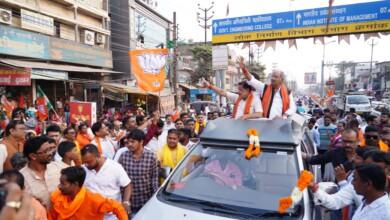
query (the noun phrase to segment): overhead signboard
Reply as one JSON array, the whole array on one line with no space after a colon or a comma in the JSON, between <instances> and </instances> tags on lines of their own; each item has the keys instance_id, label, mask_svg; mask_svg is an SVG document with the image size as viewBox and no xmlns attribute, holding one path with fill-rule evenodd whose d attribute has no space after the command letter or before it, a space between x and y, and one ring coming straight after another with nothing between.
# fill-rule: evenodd
<instances>
[{"instance_id":1,"label":"overhead signboard","mask_svg":"<svg viewBox=\"0 0 390 220\"><path fill-rule=\"evenodd\" d=\"M228 47L225 45L221 45L219 46L213 46L212 49L212 62L213 70L226 70L228 67Z\"/></svg>"},{"instance_id":2,"label":"overhead signboard","mask_svg":"<svg viewBox=\"0 0 390 220\"><path fill-rule=\"evenodd\" d=\"M382 1L378 2L362 3L357 4L338 6L332 7L332 15L327 30L328 14L328 7L277 13L214 20L212 25L213 29L213 35L212 40L213 44L218 44L240 42L296 38L330 35L384 31L390 31L390 8L389 1Z\"/></svg>"},{"instance_id":3,"label":"overhead signboard","mask_svg":"<svg viewBox=\"0 0 390 220\"><path fill-rule=\"evenodd\" d=\"M317 82L317 73L315 72L306 72L304 78L304 83L307 84L316 84Z\"/></svg>"}]
</instances>

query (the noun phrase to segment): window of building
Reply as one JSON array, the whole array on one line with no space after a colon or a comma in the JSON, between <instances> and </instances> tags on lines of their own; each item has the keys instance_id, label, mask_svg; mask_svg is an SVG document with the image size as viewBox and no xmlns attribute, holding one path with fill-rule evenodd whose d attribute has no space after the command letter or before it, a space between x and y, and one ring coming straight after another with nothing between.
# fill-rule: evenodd
<instances>
[{"instance_id":1,"label":"window of building","mask_svg":"<svg viewBox=\"0 0 390 220\"><path fill-rule=\"evenodd\" d=\"M149 18L140 13L136 11L134 13L135 34L137 39L135 40L141 41L139 40L143 39L145 48L153 48L160 47L163 43L165 46L165 44L167 40L167 29ZM142 36L143 38L139 37Z\"/></svg>"}]
</instances>

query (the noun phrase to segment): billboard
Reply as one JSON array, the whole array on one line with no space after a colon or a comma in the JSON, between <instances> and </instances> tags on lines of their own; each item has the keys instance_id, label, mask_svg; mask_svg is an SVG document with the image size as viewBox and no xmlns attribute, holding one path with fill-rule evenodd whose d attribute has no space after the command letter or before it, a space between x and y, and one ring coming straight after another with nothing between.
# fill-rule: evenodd
<instances>
[{"instance_id":1,"label":"billboard","mask_svg":"<svg viewBox=\"0 0 390 220\"><path fill-rule=\"evenodd\" d=\"M112 68L113 65L112 60L112 53L107 49L85 45L77 42L51 37L44 35L0 24L0 54L1 54L35 58L36 59L53 60L78 64L83 64L93 66Z\"/></svg>"},{"instance_id":2,"label":"billboard","mask_svg":"<svg viewBox=\"0 0 390 220\"><path fill-rule=\"evenodd\" d=\"M301 10L268 14L213 20L212 28L213 32L212 43L216 44L270 40L332 35L386 31L390 31L390 12L389 1L380 1L376 2L362 3L348 5L334 6L332 7L330 16L328 7ZM328 17L330 17L329 26L327 28L328 21Z\"/></svg>"},{"instance_id":3,"label":"billboard","mask_svg":"<svg viewBox=\"0 0 390 220\"><path fill-rule=\"evenodd\" d=\"M31 84L31 69L19 68L13 68L1 67L0 70L0 86L30 86Z\"/></svg>"},{"instance_id":4,"label":"billboard","mask_svg":"<svg viewBox=\"0 0 390 220\"><path fill-rule=\"evenodd\" d=\"M315 72L306 72L304 76L304 83L307 84L316 84L317 82L317 73Z\"/></svg>"},{"instance_id":5,"label":"billboard","mask_svg":"<svg viewBox=\"0 0 390 220\"><path fill-rule=\"evenodd\" d=\"M228 67L228 47L225 45L220 45L218 46L213 46L212 49L212 64L213 70L226 70Z\"/></svg>"},{"instance_id":6,"label":"billboard","mask_svg":"<svg viewBox=\"0 0 390 220\"><path fill-rule=\"evenodd\" d=\"M21 9L21 26L22 28L50 35L54 35L55 33L54 22L53 18L23 9Z\"/></svg>"},{"instance_id":7,"label":"billboard","mask_svg":"<svg viewBox=\"0 0 390 220\"><path fill-rule=\"evenodd\" d=\"M97 121L96 104L95 102L75 102L73 101L69 103L70 111L70 122L73 124L78 124L78 122L88 122L89 126L90 126Z\"/></svg>"}]
</instances>

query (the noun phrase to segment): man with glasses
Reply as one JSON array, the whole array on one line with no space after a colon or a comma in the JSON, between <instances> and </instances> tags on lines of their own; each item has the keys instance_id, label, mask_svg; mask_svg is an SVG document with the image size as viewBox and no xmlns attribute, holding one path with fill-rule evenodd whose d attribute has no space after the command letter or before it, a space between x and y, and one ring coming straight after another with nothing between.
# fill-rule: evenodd
<instances>
[{"instance_id":1,"label":"man with glasses","mask_svg":"<svg viewBox=\"0 0 390 220\"><path fill-rule=\"evenodd\" d=\"M23 153L26 158L28 158L28 162L26 166L22 169L20 171L23 175L26 181L26 191L30 193L34 197L41 201L44 206L49 207L50 205L50 194L55 190L59 183L60 173L60 168L53 163L53 158L56 151L56 144L54 140L48 137L44 136L39 136L27 140L24 146Z\"/></svg>"},{"instance_id":2,"label":"man with glasses","mask_svg":"<svg viewBox=\"0 0 390 220\"><path fill-rule=\"evenodd\" d=\"M375 126L367 126L365 129L364 133L365 143L365 147L370 147L379 148L379 131L377 127Z\"/></svg>"},{"instance_id":3,"label":"man with glasses","mask_svg":"<svg viewBox=\"0 0 390 220\"><path fill-rule=\"evenodd\" d=\"M356 150L358 146L358 134L355 130L351 129L346 129L342 134L342 139L343 147L332 150L320 155L313 156L303 153L303 157L309 164L314 165L319 165L324 166L328 163L332 163L333 167L337 167L343 165L346 172L350 171L352 168L353 160L356 155Z\"/></svg>"},{"instance_id":4,"label":"man with glasses","mask_svg":"<svg viewBox=\"0 0 390 220\"><path fill-rule=\"evenodd\" d=\"M4 169L5 170L12 169L11 159L14 155L15 153L22 152L23 150L23 146L25 138L25 126L23 122L21 121L11 121L6 127L5 132L5 136L3 140L1 141L0 146L0 172L3 172L3 167Z\"/></svg>"}]
</instances>

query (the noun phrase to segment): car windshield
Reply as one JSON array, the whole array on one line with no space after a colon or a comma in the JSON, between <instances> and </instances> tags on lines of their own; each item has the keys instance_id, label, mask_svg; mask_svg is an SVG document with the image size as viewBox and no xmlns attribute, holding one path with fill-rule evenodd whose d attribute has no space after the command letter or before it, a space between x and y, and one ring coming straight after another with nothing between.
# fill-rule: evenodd
<instances>
[{"instance_id":1,"label":"car windshield","mask_svg":"<svg viewBox=\"0 0 390 220\"><path fill-rule=\"evenodd\" d=\"M255 212L262 211L278 211L279 198L289 196L295 186L298 177L297 158L295 152L277 151L263 151L259 157L254 157L250 160L245 159L244 152L245 149L231 147L223 148L204 147L199 143L190 153L177 169L164 189L164 194L169 197L174 196L193 200L210 202L233 207Z\"/></svg>"},{"instance_id":2,"label":"car windshield","mask_svg":"<svg viewBox=\"0 0 390 220\"><path fill-rule=\"evenodd\" d=\"M358 96L349 96L348 99L348 104L368 104L370 103L368 98L367 97L367 96L360 95Z\"/></svg>"}]
</instances>

